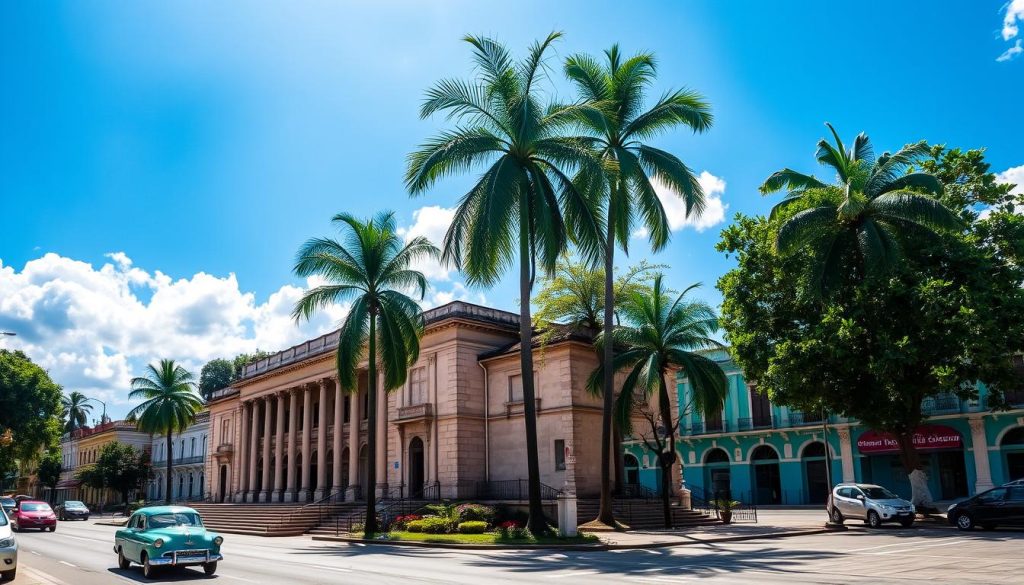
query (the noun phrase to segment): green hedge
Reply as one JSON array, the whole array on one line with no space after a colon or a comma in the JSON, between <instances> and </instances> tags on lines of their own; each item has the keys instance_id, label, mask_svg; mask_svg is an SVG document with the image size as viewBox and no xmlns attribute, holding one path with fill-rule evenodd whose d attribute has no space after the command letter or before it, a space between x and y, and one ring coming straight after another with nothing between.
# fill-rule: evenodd
<instances>
[{"instance_id":1,"label":"green hedge","mask_svg":"<svg viewBox=\"0 0 1024 585\"><path fill-rule=\"evenodd\" d=\"M482 521L465 521L458 524L458 532L461 534L481 534L485 532L488 526L486 522Z\"/></svg>"},{"instance_id":2,"label":"green hedge","mask_svg":"<svg viewBox=\"0 0 1024 585\"><path fill-rule=\"evenodd\" d=\"M450 532L451 523L445 519L434 517L427 517L422 519L413 521L407 524L407 531L417 533L442 534Z\"/></svg>"}]
</instances>

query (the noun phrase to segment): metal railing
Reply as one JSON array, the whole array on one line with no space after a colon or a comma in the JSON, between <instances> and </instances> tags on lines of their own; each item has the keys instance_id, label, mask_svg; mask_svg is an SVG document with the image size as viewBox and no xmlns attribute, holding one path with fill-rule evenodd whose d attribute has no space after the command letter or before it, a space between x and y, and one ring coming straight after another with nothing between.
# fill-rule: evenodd
<instances>
[{"instance_id":1,"label":"metal railing","mask_svg":"<svg viewBox=\"0 0 1024 585\"><path fill-rule=\"evenodd\" d=\"M481 481L476 482L476 499L489 500L529 500L529 481L524 479L515 480ZM557 498L561 491L545 484L540 483L541 500L553 500Z\"/></svg>"},{"instance_id":2,"label":"metal railing","mask_svg":"<svg viewBox=\"0 0 1024 585\"><path fill-rule=\"evenodd\" d=\"M745 503L742 499L734 497L730 490L720 490L708 494L699 486L687 486L691 493L691 505L692 509L700 511L709 516L721 519L723 509L722 502L740 502L731 508L732 515L731 522L757 522L757 506L753 503Z\"/></svg>"},{"instance_id":3,"label":"metal railing","mask_svg":"<svg viewBox=\"0 0 1024 585\"><path fill-rule=\"evenodd\" d=\"M614 496L617 499L638 499L649 500L656 499L659 495L659 491L647 487L639 484L627 484L622 486L620 492Z\"/></svg>"},{"instance_id":4,"label":"metal railing","mask_svg":"<svg viewBox=\"0 0 1024 585\"><path fill-rule=\"evenodd\" d=\"M961 401L959 397L951 394L942 394L930 397L923 400L921 406L922 412L926 414L960 412L961 408Z\"/></svg>"},{"instance_id":5,"label":"metal railing","mask_svg":"<svg viewBox=\"0 0 1024 585\"><path fill-rule=\"evenodd\" d=\"M788 416L788 426L793 427L797 426L820 425L823 421L821 413L794 412L790 412Z\"/></svg>"},{"instance_id":6,"label":"metal railing","mask_svg":"<svg viewBox=\"0 0 1024 585\"><path fill-rule=\"evenodd\" d=\"M737 419L736 424L738 430L753 430L773 428L773 421L771 417L764 418L757 417L753 418L743 418Z\"/></svg>"},{"instance_id":7,"label":"metal railing","mask_svg":"<svg viewBox=\"0 0 1024 585\"><path fill-rule=\"evenodd\" d=\"M441 485L438 481L426 485L417 497L403 497L392 499L380 499L375 506L379 529L382 533L387 530L396 517L418 512L431 503L441 503ZM350 514L344 517L340 515L335 515L335 536L339 535L343 532L352 534L358 526L364 526L366 521L366 512L354 514ZM397 490L389 490L390 493Z\"/></svg>"}]
</instances>

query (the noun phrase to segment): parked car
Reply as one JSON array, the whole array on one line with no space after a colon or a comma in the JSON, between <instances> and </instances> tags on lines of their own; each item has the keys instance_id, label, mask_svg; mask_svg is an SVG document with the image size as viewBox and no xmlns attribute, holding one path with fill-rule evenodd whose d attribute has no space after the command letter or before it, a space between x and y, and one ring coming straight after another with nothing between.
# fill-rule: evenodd
<instances>
[{"instance_id":1,"label":"parked car","mask_svg":"<svg viewBox=\"0 0 1024 585\"><path fill-rule=\"evenodd\" d=\"M873 528L877 528L886 522L897 522L904 527L912 527L915 517L915 509L913 505L885 488L877 485L848 483L835 486L828 505L830 515L834 523L841 523L846 519L861 519Z\"/></svg>"},{"instance_id":2,"label":"parked car","mask_svg":"<svg viewBox=\"0 0 1024 585\"><path fill-rule=\"evenodd\" d=\"M1005 487L1014 486L1024 486L1024 478L1019 479L1013 480L1002 485Z\"/></svg>"},{"instance_id":3,"label":"parked car","mask_svg":"<svg viewBox=\"0 0 1024 585\"><path fill-rule=\"evenodd\" d=\"M0 497L0 506L7 515L8 517L12 515L17 503L13 497Z\"/></svg>"},{"instance_id":4,"label":"parked car","mask_svg":"<svg viewBox=\"0 0 1024 585\"><path fill-rule=\"evenodd\" d=\"M64 521L77 519L88 520L90 515L90 510L85 504L79 501L68 500L61 503L54 510L59 520Z\"/></svg>"},{"instance_id":5,"label":"parked car","mask_svg":"<svg viewBox=\"0 0 1024 585\"><path fill-rule=\"evenodd\" d=\"M38 528L41 530L55 531L57 522L56 516L48 503L36 500L21 500L10 519L12 523L12 529L16 532L29 528Z\"/></svg>"},{"instance_id":6,"label":"parked car","mask_svg":"<svg viewBox=\"0 0 1024 585\"><path fill-rule=\"evenodd\" d=\"M219 534L205 529L200 516L194 509L178 506L153 506L139 509L130 517L126 527L115 532L114 551L118 556L118 567L123 570L128 569L132 563L141 564L145 578L152 578L156 569L165 566L202 566L206 575L214 575L219 561L223 559L219 551L224 539Z\"/></svg>"},{"instance_id":7,"label":"parked car","mask_svg":"<svg viewBox=\"0 0 1024 585\"><path fill-rule=\"evenodd\" d=\"M13 580L16 576L18 560L18 544L13 534L11 525L5 513L0 512L0 580L6 581Z\"/></svg>"},{"instance_id":8,"label":"parked car","mask_svg":"<svg viewBox=\"0 0 1024 585\"><path fill-rule=\"evenodd\" d=\"M993 488L962 501L952 504L947 511L947 518L950 523L961 530L971 530L978 526L990 531L998 526L1024 526L1024 485L1016 484Z\"/></svg>"}]
</instances>

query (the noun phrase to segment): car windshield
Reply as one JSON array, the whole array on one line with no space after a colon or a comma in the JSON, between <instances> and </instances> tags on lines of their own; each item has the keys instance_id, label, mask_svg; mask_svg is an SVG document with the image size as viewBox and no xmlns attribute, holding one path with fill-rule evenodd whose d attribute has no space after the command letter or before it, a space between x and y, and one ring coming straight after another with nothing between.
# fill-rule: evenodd
<instances>
[{"instance_id":1,"label":"car windshield","mask_svg":"<svg viewBox=\"0 0 1024 585\"><path fill-rule=\"evenodd\" d=\"M194 526L201 527L202 523L198 514L193 512L181 512L177 513L154 514L149 516L147 520L147 527L151 529L178 526Z\"/></svg>"},{"instance_id":2,"label":"car windshield","mask_svg":"<svg viewBox=\"0 0 1024 585\"><path fill-rule=\"evenodd\" d=\"M882 487L866 487L862 489L867 497L871 499L899 499L899 496Z\"/></svg>"},{"instance_id":3,"label":"car windshield","mask_svg":"<svg viewBox=\"0 0 1024 585\"><path fill-rule=\"evenodd\" d=\"M0 526L4 526L8 524L8 520L6 514L1 512L0 513Z\"/></svg>"},{"instance_id":4,"label":"car windshield","mask_svg":"<svg viewBox=\"0 0 1024 585\"><path fill-rule=\"evenodd\" d=\"M65 508L73 509L84 508L86 507L82 502L78 501L68 501L64 503Z\"/></svg>"},{"instance_id":5,"label":"car windshield","mask_svg":"<svg viewBox=\"0 0 1024 585\"><path fill-rule=\"evenodd\" d=\"M16 503L14 499L12 498L0 498L0 505L4 506L5 507L15 507Z\"/></svg>"},{"instance_id":6,"label":"car windshield","mask_svg":"<svg viewBox=\"0 0 1024 585\"><path fill-rule=\"evenodd\" d=\"M20 506L21 511L30 511L34 512L43 511L50 511L49 505L45 503L37 503L23 502Z\"/></svg>"}]
</instances>

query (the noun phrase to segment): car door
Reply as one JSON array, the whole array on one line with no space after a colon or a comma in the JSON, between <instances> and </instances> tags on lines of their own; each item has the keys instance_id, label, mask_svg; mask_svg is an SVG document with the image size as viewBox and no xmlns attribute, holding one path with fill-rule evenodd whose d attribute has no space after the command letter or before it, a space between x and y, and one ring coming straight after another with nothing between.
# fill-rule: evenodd
<instances>
[{"instance_id":1,"label":"car door","mask_svg":"<svg viewBox=\"0 0 1024 585\"><path fill-rule=\"evenodd\" d=\"M139 561L140 550L139 537L140 527L143 520L143 516L139 514L135 514L130 520L127 526L127 533L123 544L124 556L130 560L135 561Z\"/></svg>"},{"instance_id":2,"label":"car door","mask_svg":"<svg viewBox=\"0 0 1024 585\"><path fill-rule=\"evenodd\" d=\"M978 496L973 512L974 519L976 524L993 523L1006 523L1006 502L1007 488L995 488Z\"/></svg>"},{"instance_id":3,"label":"car door","mask_svg":"<svg viewBox=\"0 0 1024 585\"><path fill-rule=\"evenodd\" d=\"M1017 526L1024 526L1024 486L1013 486L1008 489L1005 506L1006 524Z\"/></svg>"},{"instance_id":4,"label":"car door","mask_svg":"<svg viewBox=\"0 0 1024 585\"><path fill-rule=\"evenodd\" d=\"M841 505L840 509L844 516L850 518L856 518L861 516L858 504L860 503L854 498L854 488L847 487L839 490Z\"/></svg>"}]
</instances>

